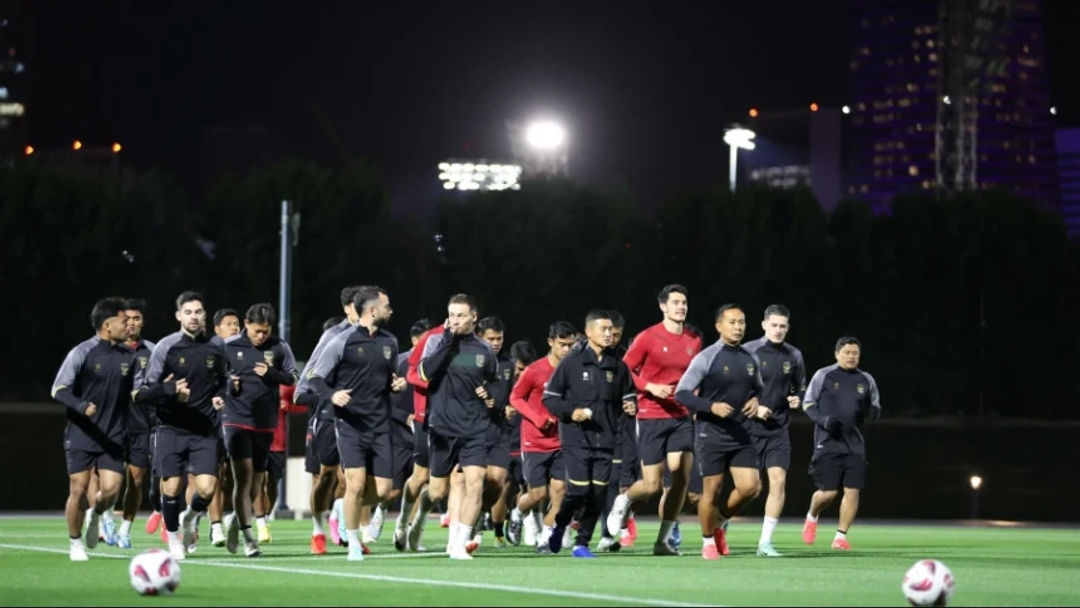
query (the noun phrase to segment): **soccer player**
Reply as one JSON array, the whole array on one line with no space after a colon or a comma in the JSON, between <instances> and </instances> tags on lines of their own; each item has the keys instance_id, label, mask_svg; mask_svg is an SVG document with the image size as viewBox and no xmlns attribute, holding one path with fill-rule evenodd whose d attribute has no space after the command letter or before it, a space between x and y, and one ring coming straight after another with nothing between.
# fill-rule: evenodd
<instances>
[{"instance_id":1,"label":"soccer player","mask_svg":"<svg viewBox=\"0 0 1080 608\"><path fill-rule=\"evenodd\" d=\"M314 477L310 497L313 526L310 550L311 554L326 554L326 538L323 522L325 514L330 508L336 485L344 493L344 480L340 478L340 459L335 434L335 406L328 400L319 400L308 384L308 372L315 369L327 345L338 335L352 328L358 321L358 315L353 301L359 286L349 286L342 289L338 297L346 318L328 328L324 325L324 331L306 363L304 372L296 386L294 394L294 402L308 406L311 461L307 463L307 469ZM339 535L337 518L331 518L329 522L332 541L336 544L343 542Z\"/></svg>"},{"instance_id":2,"label":"soccer player","mask_svg":"<svg viewBox=\"0 0 1080 608\"><path fill-rule=\"evenodd\" d=\"M806 390L806 375L803 357L799 349L785 342L790 326L790 311L782 305L772 304L765 309L762 327L765 333L763 337L744 344L744 348L759 359L764 389L759 401L770 411L767 417L754 419L751 428L758 456L769 480L769 485L763 524L757 550L758 555L772 557L781 556L773 546L772 538L785 502L786 474L790 467L791 451L789 432L789 409L799 409L800 397Z\"/></svg>"},{"instance_id":3,"label":"soccer player","mask_svg":"<svg viewBox=\"0 0 1080 608\"><path fill-rule=\"evenodd\" d=\"M506 421L503 431L503 443L508 449L508 462L507 477L499 494L498 499L491 509L492 522L496 541L496 547L506 547L504 531L510 504L516 505L525 484L521 458L521 416L509 402L504 408ZM512 377L512 387L516 385L525 369L537 359L536 351L528 341L517 341L510 346L510 358L514 366Z\"/></svg>"},{"instance_id":4,"label":"soccer player","mask_svg":"<svg viewBox=\"0 0 1080 608\"><path fill-rule=\"evenodd\" d=\"M126 485L123 500L123 517L117 539L117 545L121 548L132 548L130 530L139 507L150 470L150 434L155 421L150 407L143 405L130 404L127 423L126 446L127 450ZM139 299L128 299L126 305L126 346L131 349L135 356L135 373L141 373L147 368L154 343L142 338L146 301Z\"/></svg>"},{"instance_id":5,"label":"soccer player","mask_svg":"<svg viewBox=\"0 0 1080 608\"><path fill-rule=\"evenodd\" d=\"M223 434L220 425L216 432L218 445L218 476L219 482L208 510L211 523L211 544L218 547L225 546L227 540L223 524L224 513L232 510L234 485L233 473L229 462ZM233 308L221 308L213 314L214 334L212 340L224 346L224 342L240 334L240 322L239 315ZM189 503L194 486L190 474L187 491Z\"/></svg>"},{"instance_id":6,"label":"soccer player","mask_svg":"<svg viewBox=\"0 0 1080 608\"><path fill-rule=\"evenodd\" d=\"M520 544L523 524L533 517L532 512L538 513L545 499L549 499L550 507L544 520L545 527L552 528L566 492L565 471L559 435L558 417L551 414L543 402L544 391L554 370L569 353L574 344L575 328L565 320L550 324L548 338L549 351L546 356L528 365L511 392L511 405L522 417L520 446L522 457L522 465L528 491L520 497L511 513L508 534L510 542L516 546Z\"/></svg>"},{"instance_id":7,"label":"soccer player","mask_svg":"<svg viewBox=\"0 0 1080 608\"><path fill-rule=\"evenodd\" d=\"M278 498L278 484L284 475L287 458L287 420L289 414L306 413L306 407L292 404L295 385L283 385L279 385L279 399L278 420L270 447L265 482L255 502L255 512L267 514L262 518L256 518L257 538L258 543L271 543L272 539L268 518L275 510Z\"/></svg>"},{"instance_id":8,"label":"soccer player","mask_svg":"<svg viewBox=\"0 0 1080 608\"><path fill-rule=\"evenodd\" d=\"M307 376L309 384L319 398L333 403L337 417L335 429L346 485L344 509L348 547L347 560L362 561L364 553L360 538L360 510L363 505L387 500L392 488L393 453L390 420L390 393L404 391L407 386L406 380L395 374L398 345L396 337L384 328L393 313L386 290L373 286L363 286L356 291L353 301L359 319L355 327L340 334L327 344L316 365ZM365 500L365 490L372 490L375 496Z\"/></svg>"},{"instance_id":9,"label":"soccer player","mask_svg":"<svg viewBox=\"0 0 1080 608\"><path fill-rule=\"evenodd\" d=\"M636 414L636 392L627 366L612 353L612 325L610 312L593 310L586 317L587 347L569 354L554 371L544 391L543 403L561 422L560 432L567 484L567 493L555 519L555 526L548 541L550 551L557 554L562 548L564 531L579 508L584 507L573 551L574 558L594 558L588 547L595 526L603 508L606 489L610 479L614 449L620 416Z\"/></svg>"},{"instance_id":10,"label":"soccer player","mask_svg":"<svg viewBox=\"0 0 1080 608\"><path fill-rule=\"evenodd\" d=\"M805 397L804 410L810 419L814 421L814 449L810 467L810 474L817 488L812 497L802 532L804 542L811 545L815 541L818 518L823 510L834 501L839 489L843 489L838 529L831 545L831 549L848 551L851 547L846 537L857 513L861 491L865 485L867 464L865 439L861 429L866 418L877 419L881 414L880 398L876 382L870 374L860 369L861 343L854 336L843 336L836 343L834 352L837 363L816 371L811 380Z\"/></svg>"},{"instance_id":11,"label":"soccer player","mask_svg":"<svg viewBox=\"0 0 1080 608\"><path fill-rule=\"evenodd\" d=\"M372 515L369 533L372 539L378 540L381 536L386 514L394 502L400 499L407 480L413 469L414 437L414 387L408 386L405 390L393 393L392 398L391 414L393 433L393 487L387 500L377 505ZM411 350L398 354L395 369L396 375L401 378L407 378L409 356L416 347L422 335L431 328L431 322L425 317L415 322L410 329ZM407 520L411 513L403 515L399 520Z\"/></svg>"},{"instance_id":12,"label":"soccer player","mask_svg":"<svg viewBox=\"0 0 1080 608\"><path fill-rule=\"evenodd\" d=\"M125 431L132 383L134 355L123 343L127 336L126 301L121 298L110 297L97 301L91 311L91 323L97 335L70 350L60 368L51 390L52 398L66 406L67 425L63 436L69 481L69 493L65 508L70 540L69 556L72 561L87 561L86 547L94 548L99 540L98 518L114 505L123 480ZM99 474L99 489L94 496L87 495L90 474L95 468ZM80 537L85 517L82 505L87 502L91 505L91 514L86 526L85 548ZM106 530L106 539L116 537L111 524Z\"/></svg>"},{"instance_id":13,"label":"soccer player","mask_svg":"<svg viewBox=\"0 0 1080 608\"><path fill-rule=\"evenodd\" d=\"M231 554L238 551L240 534L244 540L244 549L246 557L259 557L261 553L256 536L252 532L251 520L254 499L262 488L270 450L279 415L279 385L294 385L298 378L295 359L289 344L271 335L277 314L270 303L256 303L245 312L243 333L227 341L224 348L231 381L221 419L224 439L234 478L233 511L226 519L226 548ZM255 518L263 519L267 513L255 511Z\"/></svg>"},{"instance_id":14,"label":"soccer player","mask_svg":"<svg viewBox=\"0 0 1080 608\"><path fill-rule=\"evenodd\" d=\"M219 411L225 406L226 374L223 347L209 339L205 332L206 315L202 295L188 290L178 296L176 317L180 325L180 330L164 338L155 346L145 375L140 375L134 394L136 403L156 403L159 420L155 459L162 478L162 506L170 553L178 560L184 559L187 548L195 546L195 523L208 507L217 485L217 439L215 432L219 425ZM179 507L182 476L189 471L195 475L195 493L181 519ZM179 538L182 524L184 539Z\"/></svg>"},{"instance_id":15,"label":"soccer player","mask_svg":"<svg viewBox=\"0 0 1080 608\"><path fill-rule=\"evenodd\" d=\"M450 559L469 560L477 545L471 541L474 524L480 515L488 455L491 448L489 429L492 423L488 405L476 390L494 381L497 373L497 359L490 346L475 335L478 312L475 300L467 294L456 294L448 301L448 316L443 333L431 337L425 346L419 367L420 377L429 383L429 400L430 470L429 501L423 501L417 515L426 519L428 503L443 500L449 493L449 476L456 466L462 467L464 489L458 518L450 524Z\"/></svg>"},{"instance_id":16,"label":"soccer player","mask_svg":"<svg viewBox=\"0 0 1080 608\"><path fill-rule=\"evenodd\" d=\"M713 561L728 553L725 528L728 521L760 493L759 461L750 432L750 417L761 415L758 397L762 391L762 382L756 357L740 346L746 327L744 310L736 304L724 304L716 311L715 320L720 339L694 357L685 373L676 385L675 400L696 412L694 457L702 475L704 488L697 506L703 538L702 558ZM719 505L720 522L717 526L715 504L727 471L735 486Z\"/></svg>"},{"instance_id":17,"label":"soccer player","mask_svg":"<svg viewBox=\"0 0 1080 608\"><path fill-rule=\"evenodd\" d=\"M480 320L477 326L477 330L482 340L490 346L496 357L497 367L495 380L484 387L480 395L490 402L489 411L492 420L488 432L490 446L488 456L481 513L494 509L504 489L510 464L510 446L505 442L508 438L506 408L510 403L510 394L514 378L514 362L508 355L502 352L505 339L505 325L499 317L489 316ZM477 519L474 525L474 539L478 544L482 537L481 520ZM503 536L501 532L496 534L497 540ZM506 520L504 510L502 520Z\"/></svg>"},{"instance_id":18,"label":"soccer player","mask_svg":"<svg viewBox=\"0 0 1080 608\"><path fill-rule=\"evenodd\" d=\"M685 330L684 325L688 311L687 288L677 284L670 284L661 289L657 297L663 321L643 331L632 342L623 360L629 368L638 391L637 436L643 477L616 499L608 518L608 531L614 535L623 527L631 503L649 500L662 492L663 469L665 464L671 473L671 487L660 503L660 529L653 548L654 555L678 555L679 551L668 542L685 499L690 469L693 465L693 449L694 431L690 412L674 400L674 388L694 357L701 351L702 337Z\"/></svg>"}]
</instances>

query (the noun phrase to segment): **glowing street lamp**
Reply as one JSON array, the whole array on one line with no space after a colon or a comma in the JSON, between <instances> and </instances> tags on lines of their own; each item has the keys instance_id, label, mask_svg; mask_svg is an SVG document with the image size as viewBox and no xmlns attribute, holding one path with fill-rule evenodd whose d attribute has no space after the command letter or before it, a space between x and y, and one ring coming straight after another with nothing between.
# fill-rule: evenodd
<instances>
[{"instance_id":1,"label":"glowing street lamp","mask_svg":"<svg viewBox=\"0 0 1080 608\"><path fill-rule=\"evenodd\" d=\"M736 188L737 172L736 174L737 152L738 149L754 150L755 146L754 139L757 135L751 130L739 127L734 127L726 131L723 138L725 143L729 145L729 179L730 191L734 192Z\"/></svg>"}]
</instances>

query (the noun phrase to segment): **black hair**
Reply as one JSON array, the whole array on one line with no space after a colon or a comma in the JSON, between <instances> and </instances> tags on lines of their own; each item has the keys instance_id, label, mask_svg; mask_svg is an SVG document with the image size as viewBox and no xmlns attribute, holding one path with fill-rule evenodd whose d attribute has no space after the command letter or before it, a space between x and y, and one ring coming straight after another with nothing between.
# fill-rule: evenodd
<instances>
[{"instance_id":1,"label":"black hair","mask_svg":"<svg viewBox=\"0 0 1080 608\"><path fill-rule=\"evenodd\" d=\"M469 307L471 312L478 312L478 308L476 299L470 295L463 293L459 293L452 296L449 300L447 305L460 304L465 304Z\"/></svg>"},{"instance_id":2,"label":"black hair","mask_svg":"<svg viewBox=\"0 0 1080 608\"><path fill-rule=\"evenodd\" d=\"M337 325L344 320L344 316L334 316L329 318L323 323L322 328L323 332L324 332Z\"/></svg>"},{"instance_id":3,"label":"black hair","mask_svg":"<svg viewBox=\"0 0 1080 608\"><path fill-rule=\"evenodd\" d=\"M223 308L216 311L213 316L214 327L219 327L227 316L235 316L239 321L239 315L235 309L229 308Z\"/></svg>"},{"instance_id":4,"label":"black hair","mask_svg":"<svg viewBox=\"0 0 1080 608\"><path fill-rule=\"evenodd\" d=\"M145 299L139 298L128 298L125 302L125 310L136 310L145 315L147 304Z\"/></svg>"},{"instance_id":5,"label":"black hair","mask_svg":"<svg viewBox=\"0 0 1080 608\"><path fill-rule=\"evenodd\" d=\"M556 321L549 326L548 339L564 338L562 339L573 338L577 335L577 330L568 321Z\"/></svg>"},{"instance_id":6,"label":"black hair","mask_svg":"<svg viewBox=\"0 0 1080 608\"><path fill-rule=\"evenodd\" d=\"M245 314L245 321L252 323L266 323L272 326L276 321L276 313L274 307L269 303L259 303L251 305Z\"/></svg>"},{"instance_id":7,"label":"black hair","mask_svg":"<svg viewBox=\"0 0 1080 608\"><path fill-rule=\"evenodd\" d=\"M340 300L342 308L346 307L351 303L353 303L355 295L359 288L359 286L347 286L342 289L340 293Z\"/></svg>"},{"instance_id":8,"label":"black hair","mask_svg":"<svg viewBox=\"0 0 1080 608\"><path fill-rule=\"evenodd\" d=\"M353 303L357 314L362 315L365 309L369 306L378 301L381 295L387 292L380 287L372 285L365 285L357 288L353 295Z\"/></svg>"},{"instance_id":9,"label":"black hair","mask_svg":"<svg viewBox=\"0 0 1080 608\"><path fill-rule=\"evenodd\" d=\"M625 318L622 313L616 310L610 310L609 312L611 321L614 328L625 328Z\"/></svg>"},{"instance_id":10,"label":"black hair","mask_svg":"<svg viewBox=\"0 0 1080 608\"><path fill-rule=\"evenodd\" d=\"M116 297L106 297L97 301L93 307L91 313L91 320L92 326L95 331L99 331L106 320L115 317L121 312L127 310L127 304L124 298Z\"/></svg>"},{"instance_id":11,"label":"black hair","mask_svg":"<svg viewBox=\"0 0 1080 608\"><path fill-rule=\"evenodd\" d=\"M538 357L537 353L532 344L524 340L520 340L512 344L510 348L510 358L514 361L518 361L525 365L528 365L535 361Z\"/></svg>"},{"instance_id":12,"label":"black hair","mask_svg":"<svg viewBox=\"0 0 1080 608\"><path fill-rule=\"evenodd\" d=\"M484 332L489 330L501 333L505 333L505 325L501 319L495 316L488 316L480 320L477 325L477 332L482 334Z\"/></svg>"},{"instance_id":13,"label":"black hair","mask_svg":"<svg viewBox=\"0 0 1080 608\"><path fill-rule=\"evenodd\" d=\"M671 294L674 293L679 293L688 298L688 291L686 287L680 284L669 284L661 289L658 295L658 302L662 304L667 303Z\"/></svg>"},{"instance_id":14,"label":"black hair","mask_svg":"<svg viewBox=\"0 0 1080 608\"><path fill-rule=\"evenodd\" d=\"M593 309L588 312L585 319L586 326L591 323L600 320L611 320L612 316L611 311L598 309Z\"/></svg>"},{"instance_id":15,"label":"black hair","mask_svg":"<svg viewBox=\"0 0 1080 608\"><path fill-rule=\"evenodd\" d=\"M854 336L850 335L846 335L839 338L836 343L834 352L839 352L844 346L853 344L861 349L861 342Z\"/></svg>"},{"instance_id":16,"label":"black hair","mask_svg":"<svg viewBox=\"0 0 1080 608\"><path fill-rule=\"evenodd\" d=\"M772 304L765 309L763 318L767 319L772 315L782 316L790 320L790 312L788 308L781 304Z\"/></svg>"},{"instance_id":17,"label":"black hair","mask_svg":"<svg viewBox=\"0 0 1080 608\"><path fill-rule=\"evenodd\" d=\"M724 313L729 310L736 310L745 311L740 305L733 303L725 303L719 307L716 311L714 319L716 321L720 320Z\"/></svg>"},{"instance_id":18,"label":"black hair","mask_svg":"<svg viewBox=\"0 0 1080 608\"><path fill-rule=\"evenodd\" d=\"M204 299L201 293L191 290L182 292L176 299L176 308L178 312L186 302L198 301L204 304Z\"/></svg>"},{"instance_id":19,"label":"black hair","mask_svg":"<svg viewBox=\"0 0 1080 608\"><path fill-rule=\"evenodd\" d=\"M427 318L422 318L414 322L409 331L410 337L420 336L429 330L433 325L431 321Z\"/></svg>"}]
</instances>

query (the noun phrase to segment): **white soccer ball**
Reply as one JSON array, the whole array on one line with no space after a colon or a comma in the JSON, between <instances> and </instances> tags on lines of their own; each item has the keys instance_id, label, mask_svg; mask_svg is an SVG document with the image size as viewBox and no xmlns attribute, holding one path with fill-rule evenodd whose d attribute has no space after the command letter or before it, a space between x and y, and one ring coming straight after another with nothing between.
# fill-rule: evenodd
<instances>
[{"instance_id":1,"label":"white soccer ball","mask_svg":"<svg viewBox=\"0 0 1080 608\"><path fill-rule=\"evenodd\" d=\"M955 581L950 570L942 561L926 559L917 562L908 570L903 579L902 590L908 601L914 606L946 606L955 591Z\"/></svg>"},{"instance_id":2,"label":"white soccer ball","mask_svg":"<svg viewBox=\"0 0 1080 608\"><path fill-rule=\"evenodd\" d=\"M148 596L169 594L176 590L180 582L181 573L179 564L167 551L159 549L150 549L139 554L132 558L129 567L130 583L137 593Z\"/></svg>"}]
</instances>

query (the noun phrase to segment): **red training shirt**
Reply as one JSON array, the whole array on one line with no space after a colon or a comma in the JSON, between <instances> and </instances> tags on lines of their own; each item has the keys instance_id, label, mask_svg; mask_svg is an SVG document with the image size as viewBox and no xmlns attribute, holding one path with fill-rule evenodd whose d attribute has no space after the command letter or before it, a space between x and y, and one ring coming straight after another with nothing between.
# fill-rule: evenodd
<instances>
[{"instance_id":1,"label":"red training shirt","mask_svg":"<svg viewBox=\"0 0 1080 608\"><path fill-rule=\"evenodd\" d=\"M644 330L635 337L623 359L629 370L639 394L637 419L666 419L687 417L691 414L685 407L674 400L674 392L669 399L660 399L645 391L646 383L677 385L692 360L702 349L701 337L685 328L682 334L674 334L665 329L662 322Z\"/></svg>"},{"instance_id":2,"label":"red training shirt","mask_svg":"<svg viewBox=\"0 0 1080 608\"><path fill-rule=\"evenodd\" d=\"M561 449L557 422L553 422L547 432L540 431L548 419L553 417L542 402L543 392L555 368L550 363L546 355L525 368L512 390L509 403L521 414L521 451L532 453L549 453Z\"/></svg>"},{"instance_id":3,"label":"red training shirt","mask_svg":"<svg viewBox=\"0 0 1080 608\"><path fill-rule=\"evenodd\" d=\"M299 413L307 413L306 406L293 404L294 385L280 385L280 406L278 412L278 422L273 434L272 443L270 449L271 452L285 452L287 448L286 423L288 414Z\"/></svg>"},{"instance_id":4,"label":"red training shirt","mask_svg":"<svg viewBox=\"0 0 1080 608\"><path fill-rule=\"evenodd\" d=\"M421 423L425 422L428 391L428 383L419 376L418 368L426 343L430 337L444 333L444 327L440 325L426 331L421 337L413 349L408 359L407 382L415 388L413 392L414 422Z\"/></svg>"}]
</instances>

